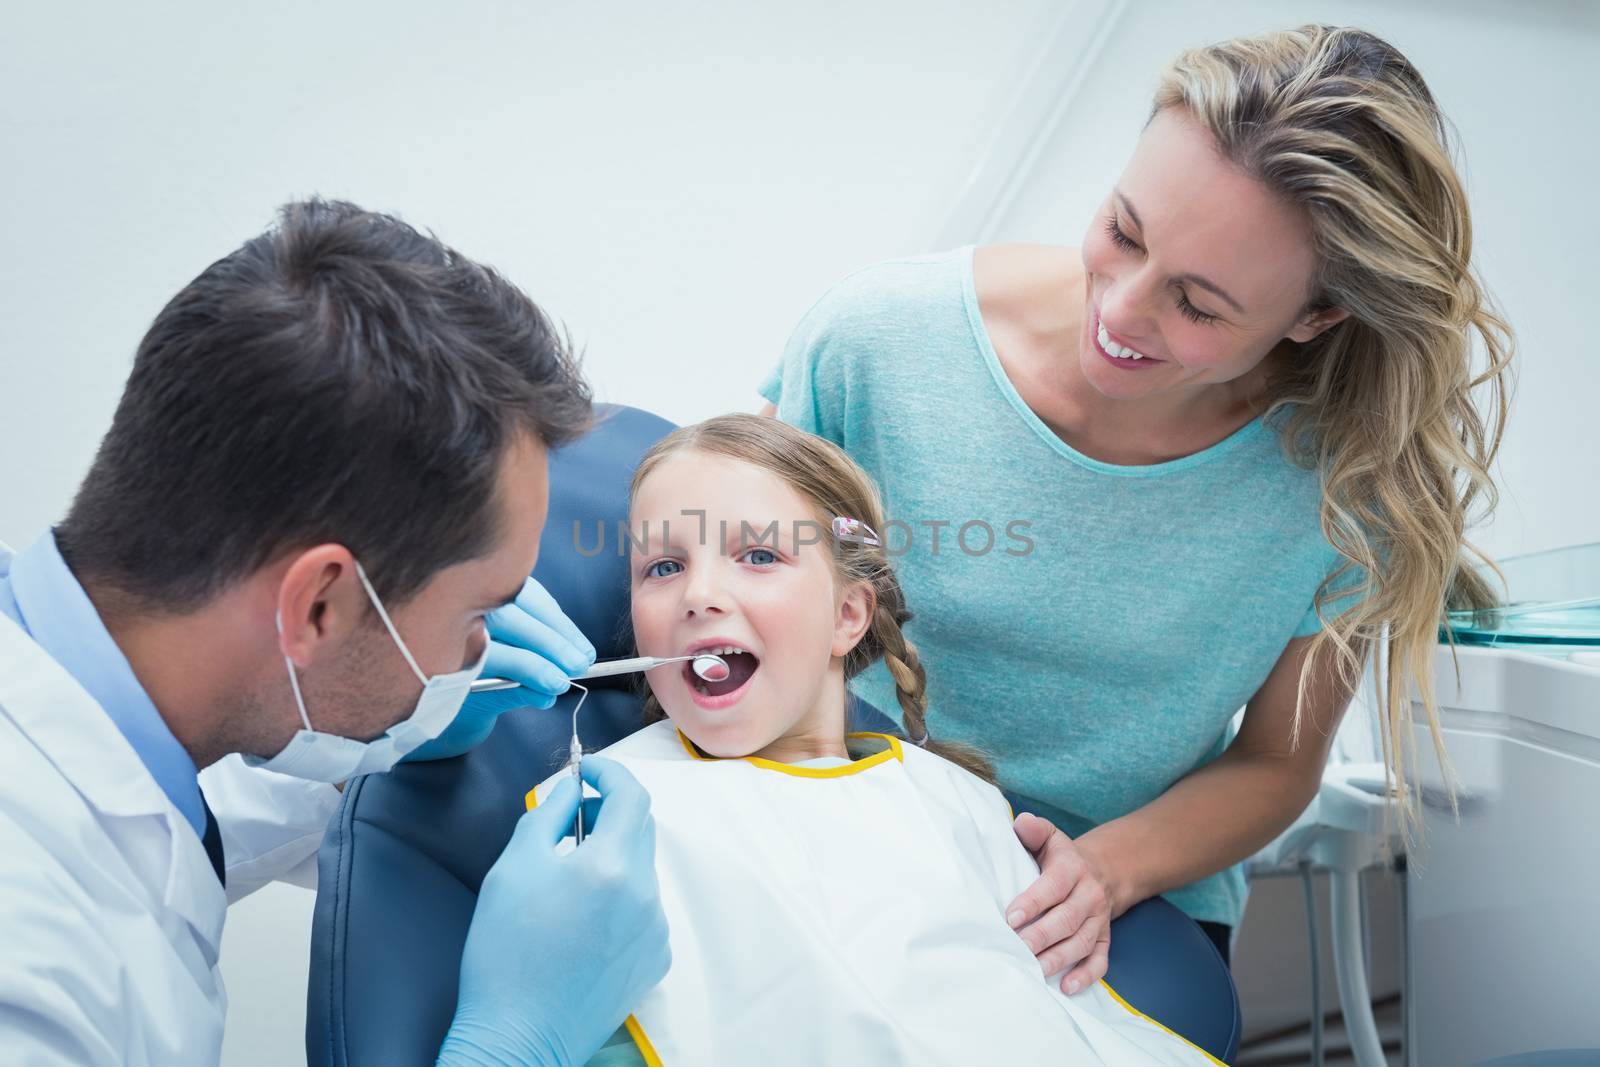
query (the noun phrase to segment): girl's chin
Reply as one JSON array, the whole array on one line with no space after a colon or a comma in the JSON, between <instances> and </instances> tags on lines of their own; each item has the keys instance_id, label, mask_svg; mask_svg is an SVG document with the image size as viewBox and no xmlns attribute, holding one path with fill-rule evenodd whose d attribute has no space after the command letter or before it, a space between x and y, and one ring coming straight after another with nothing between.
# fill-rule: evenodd
<instances>
[{"instance_id":1,"label":"girl's chin","mask_svg":"<svg viewBox=\"0 0 1600 1067\"><path fill-rule=\"evenodd\" d=\"M681 709L666 709L668 716L681 734L691 742L700 753L717 759L737 759L750 755L764 746L757 740L746 736L737 723L727 722L715 723L707 722L707 713L692 705Z\"/></svg>"}]
</instances>

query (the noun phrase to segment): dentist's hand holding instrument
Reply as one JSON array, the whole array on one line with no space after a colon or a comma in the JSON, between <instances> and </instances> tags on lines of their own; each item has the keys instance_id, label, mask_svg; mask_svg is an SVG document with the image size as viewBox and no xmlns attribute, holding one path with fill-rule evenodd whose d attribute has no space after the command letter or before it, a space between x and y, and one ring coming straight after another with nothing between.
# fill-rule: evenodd
<instances>
[{"instance_id":1,"label":"dentist's hand holding instrument","mask_svg":"<svg viewBox=\"0 0 1600 1067\"><path fill-rule=\"evenodd\" d=\"M481 677L472 683L470 694L456 718L442 734L407 757L411 761L446 758L462 754L486 738L500 714L519 707L550 708L572 682L649 669L665 664L692 659L694 672L710 682L727 677L728 665L716 656L705 654L677 657L639 657L596 663L596 650L543 586L530 577L513 602L491 612L486 618L490 646Z\"/></svg>"},{"instance_id":2,"label":"dentist's hand holding instrument","mask_svg":"<svg viewBox=\"0 0 1600 1067\"><path fill-rule=\"evenodd\" d=\"M609 661L595 665L579 677L584 680L647 670L666 664L692 659L692 670L705 681L721 681L727 677L730 669L725 661L718 656L706 652L676 657L636 657ZM589 691L575 679L572 684L585 693L573 708L568 767L571 777L581 785L582 771L582 749L578 723L579 711ZM498 692L515 687L516 683L505 679L489 678L476 680L472 685L476 692ZM576 815L575 838L577 844L583 844L585 833L584 813L581 805Z\"/></svg>"},{"instance_id":3,"label":"dentist's hand holding instrument","mask_svg":"<svg viewBox=\"0 0 1600 1067\"><path fill-rule=\"evenodd\" d=\"M410 755L409 760L441 759L462 754L485 739L502 713L517 708L548 708L576 681L647 670L666 664L692 660L692 669L704 680L717 681L727 677L729 668L721 658L705 653L675 657L636 657L595 664L596 650L543 587L530 576L513 602L491 612L485 619L490 642L482 676L471 684L470 694L456 718L442 734ZM582 783L582 747L577 728L582 699L573 710L568 764L574 781ZM585 832L582 806L578 807L574 829L577 843L582 844Z\"/></svg>"},{"instance_id":4,"label":"dentist's hand holding instrument","mask_svg":"<svg viewBox=\"0 0 1600 1067\"><path fill-rule=\"evenodd\" d=\"M580 812L581 783L564 780L537 807L521 816L508 846L484 879L462 955L458 1007L437 1062L444 1067L469 1067L512 1063L551 1067L585 1063L671 966L667 921L661 906L655 863L655 830L648 794L622 765L597 756L583 762L581 777L601 794L589 840L574 852L558 859L553 854ZM562 963L579 959L598 964L573 968ZM542 946L539 954L524 951L526 945Z\"/></svg>"},{"instance_id":5,"label":"dentist's hand holding instrument","mask_svg":"<svg viewBox=\"0 0 1600 1067\"><path fill-rule=\"evenodd\" d=\"M490 644L482 674L503 683L489 688L476 683L453 723L438 737L407 757L411 761L447 758L464 753L487 737L502 712L521 707L549 708L569 687L571 678L582 675L595 662L596 650L541 584L529 577L515 599L485 617Z\"/></svg>"},{"instance_id":6,"label":"dentist's hand holding instrument","mask_svg":"<svg viewBox=\"0 0 1600 1067\"><path fill-rule=\"evenodd\" d=\"M587 1060L637 1001L667 972L670 956L654 863L654 830L647 793L624 768L600 757L584 760L578 734L582 698L573 706L568 780L520 820L510 843L484 880L462 958L458 1009L437 1062L446 1066L511 1061L553 1067ZM543 588L530 578L515 601L487 616L490 646L481 678L451 728L425 748L424 759L458 754L484 739L501 713L523 707L549 708L574 682L693 659L693 669L709 681L727 677L728 665L717 656L641 657L595 664L595 649ZM549 966L550 954L535 958L509 949L527 942L557 944L567 942L554 958L582 955L616 963L584 976ZM557 868L548 863L548 854L571 830L581 848ZM563 910L528 906L530 901L560 899L570 902ZM601 795L590 802L583 799L585 781Z\"/></svg>"}]
</instances>

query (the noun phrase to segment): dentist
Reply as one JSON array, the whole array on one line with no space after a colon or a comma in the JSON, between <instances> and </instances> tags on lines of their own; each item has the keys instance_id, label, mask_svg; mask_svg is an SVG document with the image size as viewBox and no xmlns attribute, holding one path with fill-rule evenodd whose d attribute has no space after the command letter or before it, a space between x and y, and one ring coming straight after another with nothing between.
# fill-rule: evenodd
<instances>
[{"instance_id":1,"label":"dentist","mask_svg":"<svg viewBox=\"0 0 1600 1067\"><path fill-rule=\"evenodd\" d=\"M127 1065L218 1062L226 1004L217 959L227 902L275 877L314 877L314 854L345 778L387 770L402 758L452 755L481 740L507 706L550 703L595 658L592 646L531 579L547 505L546 451L580 435L590 416L590 392L549 320L507 281L398 221L341 203L291 203L276 226L206 269L163 309L141 343L113 422L65 520L19 554L0 548L0 1006L0 1045L8 1062ZM524 819L483 884L461 964L458 1011L440 1054L441 1063L582 1063L668 969L666 926L657 895L648 796L620 766L590 759L585 775L603 796L594 832L572 856L554 856L580 800L570 782ZM529 691L462 709L471 680L487 665Z\"/></svg>"}]
</instances>

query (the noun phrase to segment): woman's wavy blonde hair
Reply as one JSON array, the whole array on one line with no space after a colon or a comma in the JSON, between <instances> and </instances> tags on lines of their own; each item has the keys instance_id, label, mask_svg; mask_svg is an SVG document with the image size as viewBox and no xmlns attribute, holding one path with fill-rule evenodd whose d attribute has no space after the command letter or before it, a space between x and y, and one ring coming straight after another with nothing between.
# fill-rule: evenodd
<instances>
[{"instance_id":1,"label":"woman's wavy blonde hair","mask_svg":"<svg viewBox=\"0 0 1600 1067\"><path fill-rule=\"evenodd\" d=\"M905 638L903 628L912 617L884 546L836 538L830 525L834 516L857 519L876 531L886 528L880 494L872 478L837 445L772 418L734 413L675 430L654 445L641 460L630 485L630 505L648 475L668 457L688 451L736 459L773 473L812 505L824 544L829 550L838 589L861 583L869 586L874 600L871 624L855 647L844 657L843 672L847 681L883 657L895 684L906 737L993 783L995 774L987 758L969 746L933 739L926 724L927 700L925 673L915 646ZM665 714L653 693L647 690L645 700L646 721L657 721Z\"/></svg>"},{"instance_id":2,"label":"woman's wavy blonde hair","mask_svg":"<svg viewBox=\"0 0 1600 1067\"><path fill-rule=\"evenodd\" d=\"M1493 509L1498 495L1489 473L1502 436L1510 390L1511 335L1471 267L1471 222L1464 188L1452 161L1448 125L1419 72L1392 45L1362 30L1311 25L1288 31L1235 39L1185 52L1167 67L1155 97L1155 112L1179 107L1208 128L1223 157L1305 212L1319 259L1306 311L1342 307L1350 317L1298 348L1272 386L1271 406L1285 417L1285 444L1297 461L1322 473L1321 525L1345 563L1318 593L1319 631L1299 680L1300 711L1313 672L1330 665L1348 685L1359 679L1369 647L1388 653L1376 693L1386 763L1409 828L1416 816L1406 782L1413 722L1408 690L1415 686L1441 764L1449 775L1432 681L1432 656L1447 609L1487 607L1496 595L1474 560L1492 563L1465 539L1466 528ZM1363 595L1357 605L1327 616L1337 582L1355 580ZM1486 411L1474 406L1473 393L1485 385ZM1474 337L1481 343L1481 363L1474 360Z\"/></svg>"}]
</instances>

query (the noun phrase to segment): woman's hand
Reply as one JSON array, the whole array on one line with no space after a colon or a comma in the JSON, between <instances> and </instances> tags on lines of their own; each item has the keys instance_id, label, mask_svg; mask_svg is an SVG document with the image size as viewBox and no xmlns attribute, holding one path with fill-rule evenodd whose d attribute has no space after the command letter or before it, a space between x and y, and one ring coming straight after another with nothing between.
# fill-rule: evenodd
<instances>
[{"instance_id":1,"label":"woman's hand","mask_svg":"<svg viewBox=\"0 0 1600 1067\"><path fill-rule=\"evenodd\" d=\"M1100 980L1108 969L1110 926L1114 903L1105 881L1089 857L1067 835L1045 819L1026 812L1015 819L1014 831L1039 863L1042 875L1007 908L1007 920L1036 956L1046 976L1067 970L1061 981L1061 989L1070 996Z\"/></svg>"}]
</instances>

